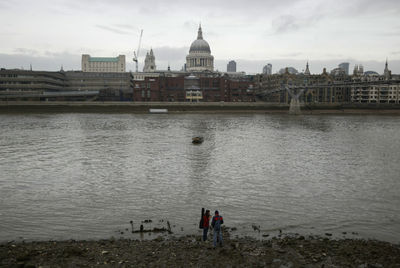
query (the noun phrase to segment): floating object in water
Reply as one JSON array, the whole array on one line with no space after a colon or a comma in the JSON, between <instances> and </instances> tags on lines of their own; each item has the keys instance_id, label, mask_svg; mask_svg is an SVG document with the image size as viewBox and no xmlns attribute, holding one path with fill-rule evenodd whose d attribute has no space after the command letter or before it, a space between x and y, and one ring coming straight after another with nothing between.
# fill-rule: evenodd
<instances>
[{"instance_id":1,"label":"floating object in water","mask_svg":"<svg viewBox=\"0 0 400 268\"><path fill-rule=\"evenodd\" d=\"M192 139L192 143L195 144L200 144L204 141L203 137L193 137Z\"/></svg>"},{"instance_id":2,"label":"floating object in water","mask_svg":"<svg viewBox=\"0 0 400 268\"><path fill-rule=\"evenodd\" d=\"M152 113L168 113L168 109L149 109L149 112Z\"/></svg>"}]
</instances>

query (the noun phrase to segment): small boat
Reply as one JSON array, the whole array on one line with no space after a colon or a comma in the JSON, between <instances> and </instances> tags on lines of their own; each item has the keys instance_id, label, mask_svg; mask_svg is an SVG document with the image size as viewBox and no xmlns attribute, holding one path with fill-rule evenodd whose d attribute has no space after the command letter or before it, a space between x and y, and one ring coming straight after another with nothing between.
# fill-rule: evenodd
<instances>
[{"instance_id":1,"label":"small boat","mask_svg":"<svg viewBox=\"0 0 400 268\"><path fill-rule=\"evenodd\" d=\"M200 144L204 141L203 137L193 137L192 139L192 143L195 144Z\"/></svg>"},{"instance_id":2,"label":"small boat","mask_svg":"<svg viewBox=\"0 0 400 268\"><path fill-rule=\"evenodd\" d=\"M168 109L157 109L151 108L150 110L149 108L149 113L168 113Z\"/></svg>"}]
</instances>

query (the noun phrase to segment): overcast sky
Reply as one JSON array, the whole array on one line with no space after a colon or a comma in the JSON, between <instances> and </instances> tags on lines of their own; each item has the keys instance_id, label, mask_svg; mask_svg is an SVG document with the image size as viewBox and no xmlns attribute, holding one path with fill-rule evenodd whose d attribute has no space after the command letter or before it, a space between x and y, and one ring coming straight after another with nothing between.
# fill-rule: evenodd
<instances>
[{"instance_id":1,"label":"overcast sky","mask_svg":"<svg viewBox=\"0 0 400 268\"><path fill-rule=\"evenodd\" d=\"M183 65L191 43L196 38L199 21L202 25L204 38L210 45L216 69L225 71L228 60L237 60L238 70L253 73L260 72L266 63L273 63L273 73L286 66L293 66L302 72L308 59L312 73L321 73L324 66L329 70L336 67L340 62L349 61L352 69L355 64L364 64L364 70L374 70L382 74L386 57L393 73L400 73L400 0L337 0L333 1L311 0L203 0L199 1L185 0L148 0L144 1L128 0L24 0L0 0L0 68L28 68L31 63L34 69L49 70L58 70L62 64L65 70L80 70L81 54L108 57L124 54L127 56L127 69L135 69L132 63L133 51L137 49L140 29L144 29L139 69L143 69L145 51L153 48L158 69L166 69L169 62L172 69L179 70Z\"/></svg>"}]
</instances>

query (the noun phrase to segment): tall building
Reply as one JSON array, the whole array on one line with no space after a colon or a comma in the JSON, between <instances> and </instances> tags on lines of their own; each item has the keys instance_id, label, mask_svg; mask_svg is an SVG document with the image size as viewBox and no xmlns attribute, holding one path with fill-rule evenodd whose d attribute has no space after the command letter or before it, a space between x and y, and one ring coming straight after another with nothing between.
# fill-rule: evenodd
<instances>
[{"instance_id":1,"label":"tall building","mask_svg":"<svg viewBox=\"0 0 400 268\"><path fill-rule=\"evenodd\" d=\"M236 72L236 62L232 60L231 62L230 60L227 66L227 72Z\"/></svg>"},{"instance_id":2,"label":"tall building","mask_svg":"<svg viewBox=\"0 0 400 268\"><path fill-rule=\"evenodd\" d=\"M125 72L126 68L125 55L120 55L117 57L91 57L91 56L87 54L83 54L82 56L82 60L81 67L83 72Z\"/></svg>"},{"instance_id":3,"label":"tall building","mask_svg":"<svg viewBox=\"0 0 400 268\"><path fill-rule=\"evenodd\" d=\"M364 70L362 65L361 64L359 65L355 65L353 72L353 75L358 76L362 76L364 74Z\"/></svg>"},{"instance_id":4,"label":"tall building","mask_svg":"<svg viewBox=\"0 0 400 268\"><path fill-rule=\"evenodd\" d=\"M341 76L346 75L346 71L342 68L338 67L339 68L333 68L335 69L331 70L330 75L335 76Z\"/></svg>"},{"instance_id":5,"label":"tall building","mask_svg":"<svg viewBox=\"0 0 400 268\"><path fill-rule=\"evenodd\" d=\"M344 62L342 63L341 63L337 66L341 69L344 70L346 75L349 75L349 64L348 62Z\"/></svg>"},{"instance_id":6,"label":"tall building","mask_svg":"<svg viewBox=\"0 0 400 268\"><path fill-rule=\"evenodd\" d=\"M152 49L151 48L150 53L148 51L145 58L145 64L143 70L143 72L152 72L156 71L155 57Z\"/></svg>"},{"instance_id":7,"label":"tall building","mask_svg":"<svg viewBox=\"0 0 400 268\"><path fill-rule=\"evenodd\" d=\"M306 70L304 72L305 75L310 75L309 65L307 61L306 68Z\"/></svg>"},{"instance_id":8,"label":"tall building","mask_svg":"<svg viewBox=\"0 0 400 268\"><path fill-rule=\"evenodd\" d=\"M214 58L211 54L210 46L209 46L208 42L203 39L202 29L200 24L198 31L198 35L196 40L192 42L190 48L189 53L186 58L186 70L189 72L213 71L214 67Z\"/></svg>"},{"instance_id":9,"label":"tall building","mask_svg":"<svg viewBox=\"0 0 400 268\"><path fill-rule=\"evenodd\" d=\"M270 75L272 74L272 64L269 63L263 67L263 74Z\"/></svg>"},{"instance_id":10,"label":"tall building","mask_svg":"<svg viewBox=\"0 0 400 268\"><path fill-rule=\"evenodd\" d=\"M391 78L391 72L388 68L388 62L386 58L386 60L384 72L384 76L386 80L387 78L387 80Z\"/></svg>"}]
</instances>

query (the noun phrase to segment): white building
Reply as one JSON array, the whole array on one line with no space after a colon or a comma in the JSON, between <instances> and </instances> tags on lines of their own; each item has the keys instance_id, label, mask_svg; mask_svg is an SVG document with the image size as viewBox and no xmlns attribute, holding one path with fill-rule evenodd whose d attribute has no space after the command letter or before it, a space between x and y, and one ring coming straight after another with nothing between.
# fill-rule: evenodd
<instances>
[{"instance_id":1,"label":"white building","mask_svg":"<svg viewBox=\"0 0 400 268\"><path fill-rule=\"evenodd\" d=\"M209 46L208 42L203 39L202 29L200 24L198 31L198 35L196 40L192 42L190 48L189 53L186 58L186 70L189 72L213 71L214 67L214 58L211 54L210 46Z\"/></svg>"},{"instance_id":2,"label":"white building","mask_svg":"<svg viewBox=\"0 0 400 268\"><path fill-rule=\"evenodd\" d=\"M143 72L152 72L156 71L155 57L152 49L151 49L149 54L149 52L146 54L144 68L143 67Z\"/></svg>"},{"instance_id":3,"label":"white building","mask_svg":"<svg viewBox=\"0 0 400 268\"><path fill-rule=\"evenodd\" d=\"M82 56L82 60L81 67L83 72L125 72L126 68L125 55L120 55L117 57L91 57L91 56L87 54L83 54Z\"/></svg>"}]
</instances>

